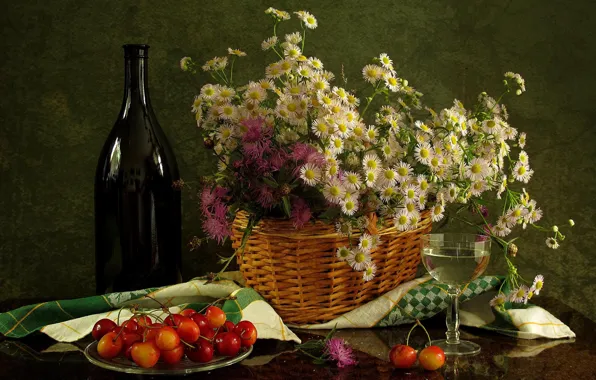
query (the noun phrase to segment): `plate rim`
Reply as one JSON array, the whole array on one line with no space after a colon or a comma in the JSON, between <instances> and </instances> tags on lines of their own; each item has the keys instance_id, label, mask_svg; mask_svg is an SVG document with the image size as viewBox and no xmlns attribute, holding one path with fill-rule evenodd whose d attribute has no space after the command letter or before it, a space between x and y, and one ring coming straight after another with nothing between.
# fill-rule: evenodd
<instances>
[{"instance_id":1,"label":"plate rim","mask_svg":"<svg viewBox=\"0 0 596 380\"><path fill-rule=\"evenodd\" d=\"M83 352L88 361L92 364L105 369L118 372L143 375L182 375L199 372L209 371L235 364L243 360L251 354L253 350L253 346L251 346L244 352L235 357L229 359L229 360L209 365L208 363L197 363L196 367L174 369L173 367L171 370L166 369L144 368L140 367L135 364L130 366L124 366L118 363L108 364L94 357L91 352L95 347L95 352L97 352L96 347L99 341L95 341L87 345Z\"/></svg>"}]
</instances>

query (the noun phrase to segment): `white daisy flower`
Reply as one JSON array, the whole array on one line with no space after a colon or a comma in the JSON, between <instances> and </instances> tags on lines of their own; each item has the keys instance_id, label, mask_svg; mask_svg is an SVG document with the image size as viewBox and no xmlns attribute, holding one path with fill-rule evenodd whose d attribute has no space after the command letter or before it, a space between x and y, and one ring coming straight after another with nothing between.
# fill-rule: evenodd
<instances>
[{"instance_id":1,"label":"white daisy flower","mask_svg":"<svg viewBox=\"0 0 596 380\"><path fill-rule=\"evenodd\" d=\"M466 166L466 177L474 181L481 180L487 177L490 173L489 164L485 159L476 157L478 158L471 159L470 164Z\"/></svg>"},{"instance_id":2,"label":"white daisy flower","mask_svg":"<svg viewBox=\"0 0 596 380\"><path fill-rule=\"evenodd\" d=\"M397 181L397 174L393 169L389 168L384 168L386 169L381 170L380 177L383 184L387 186L394 186Z\"/></svg>"},{"instance_id":3,"label":"white daisy flower","mask_svg":"<svg viewBox=\"0 0 596 380\"><path fill-rule=\"evenodd\" d=\"M499 125L495 120L490 119L482 122L482 129L485 133L494 135L499 133L500 126Z\"/></svg>"},{"instance_id":4,"label":"white daisy flower","mask_svg":"<svg viewBox=\"0 0 596 380\"><path fill-rule=\"evenodd\" d=\"M317 91L323 91L329 89L329 81L319 74L313 74L313 75L310 82L309 82L313 89L314 88L316 92Z\"/></svg>"},{"instance_id":5,"label":"white daisy flower","mask_svg":"<svg viewBox=\"0 0 596 380\"><path fill-rule=\"evenodd\" d=\"M302 41L302 37L300 33L301 32L293 32L295 33L287 34L285 36L286 43L287 42L291 44L297 44L301 42Z\"/></svg>"},{"instance_id":6,"label":"white daisy flower","mask_svg":"<svg viewBox=\"0 0 596 380\"><path fill-rule=\"evenodd\" d=\"M354 107L358 107L360 103L360 99L358 98L354 95L348 92L346 101L350 106Z\"/></svg>"},{"instance_id":7,"label":"white daisy flower","mask_svg":"<svg viewBox=\"0 0 596 380\"><path fill-rule=\"evenodd\" d=\"M420 129L422 131L431 135L433 135L434 132L433 131L427 124L421 121L417 120L414 124L416 128Z\"/></svg>"},{"instance_id":8,"label":"white daisy flower","mask_svg":"<svg viewBox=\"0 0 596 380\"><path fill-rule=\"evenodd\" d=\"M341 237L346 237L352 234L352 227L350 223L348 222L337 222L335 225L336 233Z\"/></svg>"},{"instance_id":9,"label":"white daisy flower","mask_svg":"<svg viewBox=\"0 0 596 380\"><path fill-rule=\"evenodd\" d=\"M225 103L218 107L217 106L218 113L220 118L226 120L235 120L237 116L237 108L233 105L229 103Z\"/></svg>"},{"instance_id":10,"label":"white daisy flower","mask_svg":"<svg viewBox=\"0 0 596 380\"><path fill-rule=\"evenodd\" d=\"M399 162L398 162L394 169L397 175L397 180L401 183L407 182L411 177L413 170L412 166L405 162L401 161Z\"/></svg>"},{"instance_id":11,"label":"white daisy flower","mask_svg":"<svg viewBox=\"0 0 596 380\"><path fill-rule=\"evenodd\" d=\"M376 155L371 153L369 153L364 156L362 165L365 170L375 171L375 172L380 169L381 165L380 166L380 161Z\"/></svg>"},{"instance_id":12,"label":"white daisy flower","mask_svg":"<svg viewBox=\"0 0 596 380\"><path fill-rule=\"evenodd\" d=\"M512 174L515 178L517 180L524 183L528 183L530 179L533 174L533 170L529 168L529 166L525 164L520 161L518 161L514 167L512 171Z\"/></svg>"},{"instance_id":13,"label":"white daisy flower","mask_svg":"<svg viewBox=\"0 0 596 380\"><path fill-rule=\"evenodd\" d=\"M341 247L336 250L336 257L342 261L346 261L348 257L352 255L352 251L348 248L344 246Z\"/></svg>"},{"instance_id":14,"label":"white daisy flower","mask_svg":"<svg viewBox=\"0 0 596 380\"><path fill-rule=\"evenodd\" d=\"M327 176L333 178L337 176L339 172L339 168L337 164L329 164L326 171Z\"/></svg>"},{"instance_id":15,"label":"white daisy flower","mask_svg":"<svg viewBox=\"0 0 596 380\"><path fill-rule=\"evenodd\" d=\"M205 99L206 100L212 100L219 92L219 86L217 85L207 84L202 87L200 92L201 98Z\"/></svg>"},{"instance_id":16,"label":"white daisy flower","mask_svg":"<svg viewBox=\"0 0 596 380\"><path fill-rule=\"evenodd\" d=\"M369 142L374 143L376 142L378 136L378 132L375 126L371 125L367 127L365 134L365 140Z\"/></svg>"},{"instance_id":17,"label":"white daisy flower","mask_svg":"<svg viewBox=\"0 0 596 380\"><path fill-rule=\"evenodd\" d=\"M311 129L315 135L319 138L323 138L329 136L330 132L330 126L325 120L321 119L316 119L312 124Z\"/></svg>"},{"instance_id":18,"label":"white daisy flower","mask_svg":"<svg viewBox=\"0 0 596 380\"><path fill-rule=\"evenodd\" d=\"M364 270L363 271L363 281L371 281L375 276L377 269L376 265L371 261L369 261L365 266Z\"/></svg>"},{"instance_id":19,"label":"white daisy flower","mask_svg":"<svg viewBox=\"0 0 596 380\"><path fill-rule=\"evenodd\" d=\"M386 188L381 189L380 195L380 199L384 202L389 202L394 195L396 194L396 190L395 188L391 186L384 187Z\"/></svg>"},{"instance_id":20,"label":"white daisy flower","mask_svg":"<svg viewBox=\"0 0 596 380\"><path fill-rule=\"evenodd\" d=\"M362 185L362 181L360 175L355 172L349 171L345 173L345 179L346 187L350 190L356 191L360 189Z\"/></svg>"},{"instance_id":21,"label":"white daisy flower","mask_svg":"<svg viewBox=\"0 0 596 380\"><path fill-rule=\"evenodd\" d=\"M393 92L399 92L401 87L399 82L398 79L393 76L390 75L385 78L385 83L386 87L390 89Z\"/></svg>"},{"instance_id":22,"label":"white daisy flower","mask_svg":"<svg viewBox=\"0 0 596 380\"><path fill-rule=\"evenodd\" d=\"M546 239L546 244L549 248L553 249L557 249L559 246L558 242L555 238L551 237L550 237Z\"/></svg>"},{"instance_id":23,"label":"white daisy flower","mask_svg":"<svg viewBox=\"0 0 596 380\"><path fill-rule=\"evenodd\" d=\"M265 51L270 49L277 44L278 40L279 39L275 36L273 36L268 38L261 43L261 49Z\"/></svg>"},{"instance_id":24,"label":"white daisy flower","mask_svg":"<svg viewBox=\"0 0 596 380\"><path fill-rule=\"evenodd\" d=\"M525 285L521 285L520 287L511 291L509 296L509 300L510 302L519 303L523 303L526 296L529 290L529 288Z\"/></svg>"},{"instance_id":25,"label":"white daisy flower","mask_svg":"<svg viewBox=\"0 0 596 380\"><path fill-rule=\"evenodd\" d=\"M470 192L472 196L479 196L488 189L486 180L479 180L477 181L473 181L470 186Z\"/></svg>"},{"instance_id":26,"label":"white daisy flower","mask_svg":"<svg viewBox=\"0 0 596 380\"><path fill-rule=\"evenodd\" d=\"M518 144L522 149L524 148L526 143L526 139L527 137L525 132L521 133L520 134L518 140Z\"/></svg>"},{"instance_id":27,"label":"white daisy flower","mask_svg":"<svg viewBox=\"0 0 596 380\"><path fill-rule=\"evenodd\" d=\"M341 137L337 136L332 136L330 139L329 149L334 153L336 154L340 154L343 152L344 148L344 141Z\"/></svg>"},{"instance_id":28,"label":"white daisy flower","mask_svg":"<svg viewBox=\"0 0 596 380\"><path fill-rule=\"evenodd\" d=\"M374 243L373 238L370 234L366 233L363 233L360 237L358 246L360 250L367 253L371 251L374 247Z\"/></svg>"},{"instance_id":29,"label":"white daisy flower","mask_svg":"<svg viewBox=\"0 0 596 380\"><path fill-rule=\"evenodd\" d=\"M501 179L500 185L496 195L497 199L501 199L501 195L506 189L508 181L508 179L507 175L503 175Z\"/></svg>"},{"instance_id":30,"label":"white daisy flower","mask_svg":"<svg viewBox=\"0 0 596 380\"><path fill-rule=\"evenodd\" d=\"M539 221L542 217L543 215L543 211L539 208L534 208L536 209L529 210L527 214L525 215L524 220L525 223L535 223Z\"/></svg>"},{"instance_id":31,"label":"white daisy flower","mask_svg":"<svg viewBox=\"0 0 596 380\"><path fill-rule=\"evenodd\" d=\"M343 101L346 101L347 99L347 95L348 95L345 89L340 87L334 86L332 89L332 93L337 96L337 97Z\"/></svg>"},{"instance_id":32,"label":"white daisy flower","mask_svg":"<svg viewBox=\"0 0 596 380\"><path fill-rule=\"evenodd\" d=\"M306 163L300 170L300 177L307 185L312 186L316 185L316 184L320 178L321 174L321 170L316 166L310 163Z\"/></svg>"},{"instance_id":33,"label":"white daisy flower","mask_svg":"<svg viewBox=\"0 0 596 380\"><path fill-rule=\"evenodd\" d=\"M410 225L410 229L416 228L421 218L421 215L419 211L418 210L414 210L414 211L408 213L409 221Z\"/></svg>"},{"instance_id":34,"label":"white daisy flower","mask_svg":"<svg viewBox=\"0 0 596 380\"><path fill-rule=\"evenodd\" d=\"M433 222L437 222L444 218L444 206L441 204L435 204L437 205L433 206L431 214L432 214L432 220Z\"/></svg>"},{"instance_id":35,"label":"white daisy flower","mask_svg":"<svg viewBox=\"0 0 596 380\"><path fill-rule=\"evenodd\" d=\"M427 198L426 195L421 193L418 198L417 204L419 209L420 210L424 210L426 207Z\"/></svg>"},{"instance_id":36,"label":"white daisy flower","mask_svg":"<svg viewBox=\"0 0 596 380\"><path fill-rule=\"evenodd\" d=\"M294 59L298 59L297 58L302 55L302 53L301 49L297 45L288 43L286 43L281 45L285 46L284 47L284 52L283 50L284 56Z\"/></svg>"},{"instance_id":37,"label":"white daisy flower","mask_svg":"<svg viewBox=\"0 0 596 380\"><path fill-rule=\"evenodd\" d=\"M365 183L367 187L374 187L375 183L376 182L378 177L377 174L377 170L367 170L365 174Z\"/></svg>"},{"instance_id":38,"label":"white daisy flower","mask_svg":"<svg viewBox=\"0 0 596 380\"><path fill-rule=\"evenodd\" d=\"M402 190L403 197L405 202L412 203L416 202L419 196L419 192L417 187L413 185L407 185Z\"/></svg>"},{"instance_id":39,"label":"white daisy flower","mask_svg":"<svg viewBox=\"0 0 596 380\"><path fill-rule=\"evenodd\" d=\"M312 57L308 59L308 62L314 69L321 70L323 69L323 64L321 60L317 58L313 57Z\"/></svg>"},{"instance_id":40,"label":"white daisy flower","mask_svg":"<svg viewBox=\"0 0 596 380\"><path fill-rule=\"evenodd\" d=\"M359 122L355 124L352 130L352 134L358 138L363 140L366 128L366 126L361 122Z\"/></svg>"},{"instance_id":41,"label":"white daisy flower","mask_svg":"<svg viewBox=\"0 0 596 380\"><path fill-rule=\"evenodd\" d=\"M444 161L444 157L433 155L431 159L429 161L428 165L430 169L433 173L439 173L443 168L445 164Z\"/></svg>"},{"instance_id":42,"label":"white daisy flower","mask_svg":"<svg viewBox=\"0 0 596 380\"><path fill-rule=\"evenodd\" d=\"M395 215L394 220L394 224L397 230L401 231L405 231L409 229L410 229L410 219L408 215L407 210L403 209L402 209Z\"/></svg>"},{"instance_id":43,"label":"white daisy flower","mask_svg":"<svg viewBox=\"0 0 596 380\"><path fill-rule=\"evenodd\" d=\"M432 158L432 150L430 145L426 142L421 142L423 143L418 143L415 149L415 156L416 160L423 164L428 165L428 164Z\"/></svg>"},{"instance_id":44,"label":"white daisy flower","mask_svg":"<svg viewBox=\"0 0 596 380\"><path fill-rule=\"evenodd\" d=\"M244 93L243 98L248 102L257 104L262 102L267 98L267 94L266 90L261 87L260 85L255 83L250 85Z\"/></svg>"},{"instance_id":45,"label":"white daisy flower","mask_svg":"<svg viewBox=\"0 0 596 380\"><path fill-rule=\"evenodd\" d=\"M495 235L500 237L504 237L511 233L511 229L509 229L506 225L500 224L496 224L498 225L493 226L491 230Z\"/></svg>"},{"instance_id":46,"label":"white daisy flower","mask_svg":"<svg viewBox=\"0 0 596 380\"><path fill-rule=\"evenodd\" d=\"M354 214L358 209L359 206L357 200L350 196L351 197L346 197L341 203L341 209L343 213L350 216Z\"/></svg>"},{"instance_id":47,"label":"white daisy flower","mask_svg":"<svg viewBox=\"0 0 596 380\"><path fill-rule=\"evenodd\" d=\"M365 80L370 83L374 84L375 83L380 79L383 72L383 69L379 66L371 64L365 66L362 70L362 74Z\"/></svg>"},{"instance_id":48,"label":"white daisy flower","mask_svg":"<svg viewBox=\"0 0 596 380\"><path fill-rule=\"evenodd\" d=\"M339 204L343 198L345 194L345 189L338 179L334 178L326 185L323 190L323 194L326 200L332 203Z\"/></svg>"},{"instance_id":49,"label":"white daisy flower","mask_svg":"<svg viewBox=\"0 0 596 380\"><path fill-rule=\"evenodd\" d=\"M393 70L393 62L390 58L386 53L381 53L379 57L378 56L379 61L384 68L391 70Z\"/></svg>"},{"instance_id":50,"label":"white daisy flower","mask_svg":"<svg viewBox=\"0 0 596 380\"><path fill-rule=\"evenodd\" d=\"M524 151L522 149L519 154L519 162L521 162L526 165L530 164L529 163L529 158L528 154Z\"/></svg>"},{"instance_id":51,"label":"white daisy flower","mask_svg":"<svg viewBox=\"0 0 596 380\"><path fill-rule=\"evenodd\" d=\"M524 207L522 205L518 204L507 212L506 216L507 220L507 227L511 228L516 225L519 221L523 219L528 212L528 210Z\"/></svg>"},{"instance_id":52,"label":"white daisy flower","mask_svg":"<svg viewBox=\"0 0 596 380\"><path fill-rule=\"evenodd\" d=\"M536 276L531 287L531 289L534 289L534 293L535 295L539 295L540 292L544 285L544 276L540 274Z\"/></svg>"},{"instance_id":53,"label":"white daisy flower","mask_svg":"<svg viewBox=\"0 0 596 380\"><path fill-rule=\"evenodd\" d=\"M340 118L335 121L335 133L340 137L343 139L347 138L351 133L351 128L346 120L342 118Z\"/></svg>"},{"instance_id":54,"label":"white daisy flower","mask_svg":"<svg viewBox=\"0 0 596 380\"><path fill-rule=\"evenodd\" d=\"M453 202L456 200L458 193L458 188L454 183L450 183L447 188L447 190L445 193L447 202Z\"/></svg>"},{"instance_id":55,"label":"white daisy flower","mask_svg":"<svg viewBox=\"0 0 596 380\"><path fill-rule=\"evenodd\" d=\"M370 254L366 253L361 250L355 250L352 255L348 256L347 261L352 268L357 271L361 271L365 269L367 265L371 260Z\"/></svg>"},{"instance_id":56,"label":"white daisy flower","mask_svg":"<svg viewBox=\"0 0 596 380\"><path fill-rule=\"evenodd\" d=\"M503 305L508 301L506 295L503 293L499 293L499 294L492 298L490 302L489 303L491 307L498 307Z\"/></svg>"},{"instance_id":57,"label":"white daisy flower","mask_svg":"<svg viewBox=\"0 0 596 380\"><path fill-rule=\"evenodd\" d=\"M297 11L299 12L294 12L298 17L304 24L305 27L311 29L315 29L318 25L316 18L311 14L309 12L303 11Z\"/></svg>"}]
</instances>

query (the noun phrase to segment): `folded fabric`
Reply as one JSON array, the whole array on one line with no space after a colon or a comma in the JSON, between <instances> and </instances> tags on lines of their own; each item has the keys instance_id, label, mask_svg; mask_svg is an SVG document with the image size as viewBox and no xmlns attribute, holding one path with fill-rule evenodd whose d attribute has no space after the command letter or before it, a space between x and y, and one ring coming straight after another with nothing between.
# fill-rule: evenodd
<instances>
[{"instance_id":1,"label":"folded fabric","mask_svg":"<svg viewBox=\"0 0 596 380\"><path fill-rule=\"evenodd\" d=\"M134 304L147 309L154 309L154 315L161 317L166 316L154 298L174 312L190 307L196 310L217 299L226 299L223 308L229 320L235 323L241 320L249 320L255 324L260 338L300 342L299 338L288 328L270 305L254 289L242 287L230 279L212 282L202 279L196 279L185 283L159 288L117 293L72 300L56 301L26 306L0 315L0 333L13 338L23 337L35 331L41 331L59 342L73 342L89 334L96 321L103 318L122 321L132 315L126 307ZM501 283L502 278L493 276L483 276L466 285L460 297L462 303L460 324L483 328L523 339L576 337L574 333L565 325L545 310L534 305L525 305L521 308L514 308L513 304L508 303L501 309L492 309L487 302ZM294 326L307 329L350 328L364 328L394 326L433 316L447 308L448 298L446 287L426 276L403 284L378 298L331 321L323 324Z\"/></svg>"}]
</instances>

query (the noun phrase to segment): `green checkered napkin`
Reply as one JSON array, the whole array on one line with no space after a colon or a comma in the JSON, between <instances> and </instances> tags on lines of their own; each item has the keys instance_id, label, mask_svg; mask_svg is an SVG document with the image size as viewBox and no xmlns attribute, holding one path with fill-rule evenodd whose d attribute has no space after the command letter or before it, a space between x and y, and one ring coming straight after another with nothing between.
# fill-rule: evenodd
<instances>
[{"instance_id":1,"label":"green checkered napkin","mask_svg":"<svg viewBox=\"0 0 596 380\"><path fill-rule=\"evenodd\" d=\"M253 289L240 287L234 281L226 280L210 283L200 278L184 283L160 288L110 294L73 300L56 301L27 306L0 314L0 333L12 338L20 338L36 331L40 331L59 341L75 341L89 334L95 322L101 318L120 319L131 317L127 308L118 313L119 307L136 304L144 308L155 308L155 315L166 316L147 295L157 299L175 313L187 307L200 308L215 299L234 296L225 301L223 308L230 320L235 323L246 318L256 324L260 338L300 341L298 337L288 328L269 304ZM468 284L460 296L461 301L460 324L482 328L525 339L575 337L574 333L565 325L545 310L534 305L525 305L521 308L515 308L509 303L502 309L496 310L489 307L488 302L500 285L503 278L492 276L483 276ZM309 329L350 328L365 328L393 326L431 317L449 307L446 287L426 276L406 283L374 300L327 323L314 325L290 326Z\"/></svg>"}]
</instances>

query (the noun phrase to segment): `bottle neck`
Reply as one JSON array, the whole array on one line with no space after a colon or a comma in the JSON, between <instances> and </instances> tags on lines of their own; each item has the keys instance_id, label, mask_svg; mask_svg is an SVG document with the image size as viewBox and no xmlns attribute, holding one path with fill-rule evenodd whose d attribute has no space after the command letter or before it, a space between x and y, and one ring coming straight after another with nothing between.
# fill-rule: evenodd
<instances>
[{"instance_id":1,"label":"bottle neck","mask_svg":"<svg viewBox=\"0 0 596 380\"><path fill-rule=\"evenodd\" d=\"M148 50L149 46L145 45L124 45L125 55L125 78L124 89L123 110L125 118L129 110L136 107L151 108L148 85Z\"/></svg>"}]
</instances>

